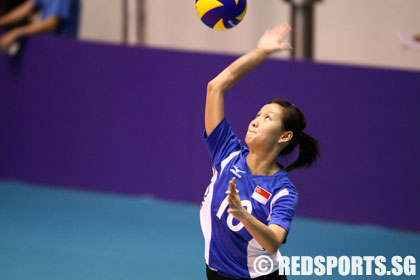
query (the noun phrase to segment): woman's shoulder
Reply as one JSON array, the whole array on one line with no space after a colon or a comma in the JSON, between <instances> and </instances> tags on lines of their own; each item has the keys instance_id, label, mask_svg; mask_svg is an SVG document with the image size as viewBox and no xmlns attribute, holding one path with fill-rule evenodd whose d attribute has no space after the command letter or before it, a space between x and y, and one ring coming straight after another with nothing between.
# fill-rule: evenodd
<instances>
[{"instance_id":1,"label":"woman's shoulder","mask_svg":"<svg viewBox=\"0 0 420 280\"><path fill-rule=\"evenodd\" d=\"M287 190L288 192L295 193L297 194L297 190L294 184L288 175L288 173L283 169L282 169L274 175L272 176L273 182L274 187L278 192L283 190Z\"/></svg>"}]
</instances>

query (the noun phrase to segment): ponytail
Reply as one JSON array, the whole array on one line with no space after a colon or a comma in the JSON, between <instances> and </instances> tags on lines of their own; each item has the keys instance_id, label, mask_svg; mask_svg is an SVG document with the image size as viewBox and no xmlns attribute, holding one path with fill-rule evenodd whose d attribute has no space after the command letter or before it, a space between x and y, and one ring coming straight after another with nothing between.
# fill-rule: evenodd
<instances>
[{"instance_id":1,"label":"ponytail","mask_svg":"<svg viewBox=\"0 0 420 280\"><path fill-rule=\"evenodd\" d=\"M286 171L289 172L296 169L304 167L309 167L315 162L317 158L320 154L319 147L319 142L315 139L306 133L302 132L300 136L299 143L299 154L297 160L292 163L285 168Z\"/></svg>"},{"instance_id":2,"label":"ponytail","mask_svg":"<svg viewBox=\"0 0 420 280\"><path fill-rule=\"evenodd\" d=\"M283 128L284 130L293 132L293 136L288 145L280 152L279 156L290 155L296 147L299 147L299 155L296 161L292 163L284 169L288 172L299 168L310 167L320 155L319 142L309 135L303 132L306 127L306 121L302 112L293 104L283 99L275 98L270 103L278 104L284 108L282 119Z\"/></svg>"}]
</instances>

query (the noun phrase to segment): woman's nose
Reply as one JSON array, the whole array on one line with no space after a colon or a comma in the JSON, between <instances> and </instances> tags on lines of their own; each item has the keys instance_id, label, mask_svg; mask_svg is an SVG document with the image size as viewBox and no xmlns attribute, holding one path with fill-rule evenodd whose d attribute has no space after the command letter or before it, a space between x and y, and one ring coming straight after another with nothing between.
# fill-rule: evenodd
<instances>
[{"instance_id":1,"label":"woman's nose","mask_svg":"<svg viewBox=\"0 0 420 280\"><path fill-rule=\"evenodd\" d=\"M253 120L251 125L253 126L251 127L256 127L254 128L258 127L258 121L257 120Z\"/></svg>"}]
</instances>

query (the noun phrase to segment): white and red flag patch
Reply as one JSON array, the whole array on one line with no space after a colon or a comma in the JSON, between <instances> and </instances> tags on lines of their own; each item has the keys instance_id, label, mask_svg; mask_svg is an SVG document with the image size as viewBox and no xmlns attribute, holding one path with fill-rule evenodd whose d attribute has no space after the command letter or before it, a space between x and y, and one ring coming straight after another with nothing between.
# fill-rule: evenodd
<instances>
[{"instance_id":1,"label":"white and red flag patch","mask_svg":"<svg viewBox=\"0 0 420 280\"><path fill-rule=\"evenodd\" d=\"M265 205L268 201L272 194L261 187L259 186L257 186L254 191L254 192L251 197L258 201L259 202Z\"/></svg>"}]
</instances>

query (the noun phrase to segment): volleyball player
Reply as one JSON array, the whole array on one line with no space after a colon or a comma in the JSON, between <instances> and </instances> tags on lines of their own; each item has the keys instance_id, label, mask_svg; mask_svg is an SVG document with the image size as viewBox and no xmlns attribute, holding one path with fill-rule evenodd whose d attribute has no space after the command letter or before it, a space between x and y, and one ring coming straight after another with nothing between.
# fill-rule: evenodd
<instances>
[{"instance_id":1,"label":"volleyball player","mask_svg":"<svg viewBox=\"0 0 420 280\"><path fill-rule=\"evenodd\" d=\"M255 68L274 52L290 49L292 45L282 41L291 29L287 24L282 24L266 31L259 41L256 49L239 58L208 83L205 113L205 128L204 139L210 152L213 166L213 176L205 194L200 213L201 225L205 240L205 255L208 279L286 279L285 275L279 275L279 246L285 242L296 208L298 197L297 191L288 176L288 172L297 168L310 166L316 159L319 154L318 142L303 131L306 125L304 116L298 108L287 101L280 99L276 99L262 107L249 125L245 140L248 147L242 146L224 115L224 93L245 75ZM297 146L300 153L296 161L285 168L277 162L278 157L292 153ZM270 267L255 263L261 255L272 260L274 266ZM268 268L268 276L258 268ZM242 98L251 93L244 92Z\"/></svg>"}]
</instances>

